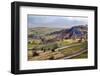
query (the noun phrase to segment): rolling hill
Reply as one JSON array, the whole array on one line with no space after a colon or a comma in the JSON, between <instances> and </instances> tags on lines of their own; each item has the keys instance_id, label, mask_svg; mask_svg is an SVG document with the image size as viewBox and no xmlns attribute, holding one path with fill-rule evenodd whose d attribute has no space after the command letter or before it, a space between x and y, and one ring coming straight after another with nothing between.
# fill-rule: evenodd
<instances>
[{"instance_id":1,"label":"rolling hill","mask_svg":"<svg viewBox=\"0 0 100 76\"><path fill-rule=\"evenodd\" d=\"M88 31L87 25L77 25L79 26L74 26L70 28L63 28L65 29L59 28L53 28L43 27L29 28L28 32L28 36L32 38L33 38L37 39L35 38L40 39L38 38L43 37L45 39L47 37L53 36L50 38L53 38L56 40L60 39L58 40L63 39L77 38L86 37L87 35L87 29ZM54 38L54 37L55 37L56 38Z\"/></svg>"},{"instance_id":2,"label":"rolling hill","mask_svg":"<svg viewBox=\"0 0 100 76\"><path fill-rule=\"evenodd\" d=\"M33 28L28 28L28 35L32 34L33 35L44 35L52 33L58 31L59 31L63 28L55 28L43 27L37 27Z\"/></svg>"},{"instance_id":3,"label":"rolling hill","mask_svg":"<svg viewBox=\"0 0 100 76\"><path fill-rule=\"evenodd\" d=\"M57 37L57 38L62 39L62 38L66 39L73 38L78 38L85 37L87 34L87 28L88 30L87 26L76 26L72 27L73 28L63 30Z\"/></svg>"}]
</instances>

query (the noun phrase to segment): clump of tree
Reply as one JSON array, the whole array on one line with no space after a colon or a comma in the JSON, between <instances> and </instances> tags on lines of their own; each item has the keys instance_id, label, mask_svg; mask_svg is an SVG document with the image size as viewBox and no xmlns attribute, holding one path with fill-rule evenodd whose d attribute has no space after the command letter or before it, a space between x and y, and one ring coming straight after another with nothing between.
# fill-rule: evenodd
<instances>
[{"instance_id":1,"label":"clump of tree","mask_svg":"<svg viewBox=\"0 0 100 76\"><path fill-rule=\"evenodd\" d=\"M39 54L35 51L38 49L34 48L32 50L32 56L37 56Z\"/></svg>"},{"instance_id":2,"label":"clump of tree","mask_svg":"<svg viewBox=\"0 0 100 76\"><path fill-rule=\"evenodd\" d=\"M35 50L33 53L33 56L38 56L39 55Z\"/></svg>"},{"instance_id":3,"label":"clump of tree","mask_svg":"<svg viewBox=\"0 0 100 76\"><path fill-rule=\"evenodd\" d=\"M58 48L58 44L57 43L53 45L52 52L54 52L56 48L57 49Z\"/></svg>"},{"instance_id":4,"label":"clump of tree","mask_svg":"<svg viewBox=\"0 0 100 76\"><path fill-rule=\"evenodd\" d=\"M54 52L56 48L57 49L58 48L58 44L57 43L53 43L53 44L43 46L41 49L42 50L45 52L46 50L50 50Z\"/></svg>"}]
</instances>

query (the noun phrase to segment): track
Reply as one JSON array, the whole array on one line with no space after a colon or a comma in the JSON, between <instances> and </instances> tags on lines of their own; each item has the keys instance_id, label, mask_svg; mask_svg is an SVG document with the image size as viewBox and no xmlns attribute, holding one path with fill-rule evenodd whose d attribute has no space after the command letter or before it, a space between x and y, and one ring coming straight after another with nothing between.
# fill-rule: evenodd
<instances>
[{"instance_id":1,"label":"track","mask_svg":"<svg viewBox=\"0 0 100 76\"><path fill-rule=\"evenodd\" d=\"M71 47L78 45L81 45L79 44L75 44L73 45L66 46L59 48L55 49L55 51L58 51L64 49Z\"/></svg>"}]
</instances>

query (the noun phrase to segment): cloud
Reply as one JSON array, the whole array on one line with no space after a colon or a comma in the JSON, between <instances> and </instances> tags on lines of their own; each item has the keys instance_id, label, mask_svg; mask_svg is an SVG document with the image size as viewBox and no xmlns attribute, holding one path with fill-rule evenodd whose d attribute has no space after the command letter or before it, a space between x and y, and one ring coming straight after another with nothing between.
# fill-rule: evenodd
<instances>
[{"instance_id":1,"label":"cloud","mask_svg":"<svg viewBox=\"0 0 100 76\"><path fill-rule=\"evenodd\" d=\"M80 17L70 17L56 16L44 16L40 15L42 16L36 15L29 15L28 18L28 26L31 27L59 27L60 28L71 27L75 25L83 25L88 23L88 18Z\"/></svg>"}]
</instances>

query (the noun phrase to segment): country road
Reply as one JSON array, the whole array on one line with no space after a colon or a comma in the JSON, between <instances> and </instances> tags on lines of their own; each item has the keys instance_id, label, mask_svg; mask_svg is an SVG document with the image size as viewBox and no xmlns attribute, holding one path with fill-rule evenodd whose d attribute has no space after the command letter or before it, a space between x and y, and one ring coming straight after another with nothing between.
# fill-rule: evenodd
<instances>
[{"instance_id":1,"label":"country road","mask_svg":"<svg viewBox=\"0 0 100 76\"><path fill-rule=\"evenodd\" d=\"M64 49L71 47L78 45L81 45L79 44L75 44L73 45L66 46L59 48L55 49L55 51L58 51Z\"/></svg>"}]
</instances>

